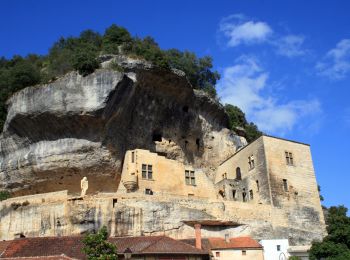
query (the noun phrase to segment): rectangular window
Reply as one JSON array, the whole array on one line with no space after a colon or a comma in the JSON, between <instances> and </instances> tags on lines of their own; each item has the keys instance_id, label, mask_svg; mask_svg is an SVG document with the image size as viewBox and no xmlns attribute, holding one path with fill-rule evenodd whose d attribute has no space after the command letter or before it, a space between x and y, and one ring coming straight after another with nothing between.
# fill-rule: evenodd
<instances>
[{"instance_id":1,"label":"rectangular window","mask_svg":"<svg viewBox=\"0 0 350 260\"><path fill-rule=\"evenodd\" d=\"M277 251L280 251L281 250L281 246L279 245L277 245Z\"/></svg>"},{"instance_id":2,"label":"rectangular window","mask_svg":"<svg viewBox=\"0 0 350 260\"><path fill-rule=\"evenodd\" d=\"M258 193L260 190L259 182L260 181L256 180L256 185Z\"/></svg>"},{"instance_id":3,"label":"rectangular window","mask_svg":"<svg viewBox=\"0 0 350 260\"><path fill-rule=\"evenodd\" d=\"M242 250L242 255L246 255L246 250Z\"/></svg>"},{"instance_id":4,"label":"rectangular window","mask_svg":"<svg viewBox=\"0 0 350 260\"><path fill-rule=\"evenodd\" d=\"M236 199L236 190L232 190L232 198L235 199Z\"/></svg>"},{"instance_id":5,"label":"rectangular window","mask_svg":"<svg viewBox=\"0 0 350 260\"><path fill-rule=\"evenodd\" d=\"M286 192L288 192L288 184L287 179L283 179L283 190Z\"/></svg>"},{"instance_id":6,"label":"rectangular window","mask_svg":"<svg viewBox=\"0 0 350 260\"><path fill-rule=\"evenodd\" d=\"M135 152L132 152L131 157L131 162L134 163L135 159Z\"/></svg>"},{"instance_id":7,"label":"rectangular window","mask_svg":"<svg viewBox=\"0 0 350 260\"><path fill-rule=\"evenodd\" d=\"M287 152L286 150L285 154L286 160L287 165L294 165L293 154L291 152Z\"/></svg>"},{"instance_id":8,"label":"rectangular window","mask_svg":"<svg viewBox=\"0 0 350 260\"><path fill-rule=\"evenodd\" d=\"M252 155L248 157L249 170L253 169L254 167L255 169L255 165L254 156Z\"/></svg>"},{"instance_id":9,"label":"rectangular window","mask_svg":"<svg viewBox=\"0 0 350 260\"><path fill-rule=\"evenodd\" d=\"M145 190L145 194L148 195L153 195L153 191L150 189L146 188Z\"/></svg>"},{"instance_id":10,"label":"rectangular window","mask_svg":"<svg viewBox=\"0 0 350 260\"><path fill-rule=\"evenodd\" d=\"M192 186L196 185L195 180L195 173L194 171L186 170L185 171L185 179L186 185L194 185Z\"/></svg>"},{"instance_id":11,"label":"rectangular window","mask_svg":"<svg viewBox=\"0 0 350 260\"><path fill-rule=\"evenodd\" d=\"M145 179L153 179L153 170L152 165L142 164L142 178Z\"/></svg>"},{"instance_id":12,"label":"rectangular window","mask_svg":"<svg viewBox=\"0 0 350 260\"><path fill-rule=\"evenodd\" d=\"M245 191L243 191L242 194L242 198L243 202L246 202L247 200L247 195Z\"/></svg>"},{"instance_id":13,"label":"rectangular window","mask_svg":"<svg viewBox=\"0 0 350 260\"><path fill-rule=\"evenodd\" d=\"M215 255L216 257L220 257L220 252L216 252Z\"/></svg>"},{"instance_id":14,"label":"rectangular window","mask_svg":"<svg viewBox=\"0 0 350 260\"><path fill-rule=\"evenodd\" d=\"M250 190L249 192L250 200L253 200L254 199L253 194L253 190Z\"/></svg>"}]
</instances>

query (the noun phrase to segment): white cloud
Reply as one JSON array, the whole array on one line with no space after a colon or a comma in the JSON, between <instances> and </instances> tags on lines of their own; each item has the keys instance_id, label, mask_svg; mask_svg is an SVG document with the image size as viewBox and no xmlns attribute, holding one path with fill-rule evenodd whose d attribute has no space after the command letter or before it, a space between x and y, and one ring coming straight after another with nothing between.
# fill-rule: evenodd
<instances>
[{"instance_id":1,"label":"white cloud","mask_svg":"<svg viewBox=\"0 0 350 260\"><path fill-rule=\"evenodd\" d=\"M290 34L280 38L271 44L276 45L277 49L277 51L276 49L277 54L291 58L291 57L300 56L304 55L306 52L303 48L303 44L305 39L304 36L298 35L294 35Z\"/></svg>"},{"instance_id":2,"label":"white cloud","mask_svg":"<svg viewBox=\"0 0 350 260\"><path fill-rule=\"evenodd\" d=\"M264 95L264 90L267 85L268 73L262 69L257 60L253 58L243 56L238 59L234 65L224 69L222 78L218 84L218 91L223 103L227 103L235 105L241 108L246 114L249 120L257 124L262 131L273 134L283 135L287 132L291 131L301 119L316 114L320 112L320 104L317 99L305 100L298 100L290 101L286 103L282 103L276 98L268 95Z\"/></svg>"},{"instance_id":3,"label":"white cloud","mask_svg":"<svg viewBox=\"0 0 350 260\"><path fill-rule=\"evenodd\" d=\"M300 35L289 34L281 37L281 34L275 33L268 23L261 21L255 21L241 14L234 14L222 19L219 25L219 32L223 34L227 39L226 45L229 47L236 47L242 44L250 44L265 43L275 47L278 55L284 56L289 58L303 55L307 53L303 48L305 37Z\"/></svg>"},{"instance_id":4,"label":"white cloud","mask_svg":"<svg viewBox=\"0 0 350 260\"><path fill-rule=\"evenodd\" d=\"M322 61L321 61L316 64L316 68L319 74L320 75L325 76L331 79L336 80L342 79L346 77L350 72L350 39L343 39L337 44L335 48L330 50L325 56Z\"/></svg>"},{"instance_id":5,"label":"white cloud","mask_svg":"<svg viewBox=\"0 0 350 260\"><path fill-rule=\"evenodd\" d=\"M237 15L232 15L228 17L223 18L220 23L220 31L223 32L226 37L228 37L228 41L227 45L230 47L234 47L243 44L249 44L262 42L266 41L273 31L267 23L258 21L247 20L244 15L239 14L235 14Z\"/></svg>"}]
</instances>

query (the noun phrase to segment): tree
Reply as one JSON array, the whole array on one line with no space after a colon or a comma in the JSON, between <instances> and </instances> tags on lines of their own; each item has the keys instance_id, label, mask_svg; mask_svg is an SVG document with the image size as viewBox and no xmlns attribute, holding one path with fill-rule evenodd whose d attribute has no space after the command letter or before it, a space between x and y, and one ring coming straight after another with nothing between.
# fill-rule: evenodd
<instances>
[{"instance_id":1,"label":"tree","mask_svg":"<svg viewBox=\"0 0 350 260\"><path fill-rule=\"evenodd\" d=\"M88 259L91 260L114 260L118 259L116 246L111 243L110 244L107 240L108 238L108 234L106 226L104 226L95 234L89 234L84 237L83 242L84 246L82 250L86 254Z\"/></svg>"},{"instance_id":2,"label":"tree","mask_svg":"<svg viewBox=\"0 0 350 260\"><path fill-rule=\"evenodd\" d=\"M72 59L72 64L74 69L78 71L80 75L86 76L92 73L93 72L99 67L99 63L96 56L96 53L92 50L88 48L84 48L86 49L80 49L76 51L75 52Z\"/></svg>"},{"instance_id":3,"label":"tree","mask_svg":"<svg viewBox=\"0 0 350 260\"><path fill-rule=\"evenodd\" d=\"M350 259L350 217L346 216L347 211L346 207L342 206L334 207L335 206L328 208L328 213L326 219L327 229L328 235L320 242L313 242L312 246L310 250L310 259L326 259L343 260Z\"/></svg>"},{"instance_id":4,"label":"tree","mask_svg":"<svg viewBox=\"0 0 350 260\"><path fill-rule=\"evenodd\" d=\"M130 34L125 28L112 24L110 27L105 30L102 41L102 51L108 54L118 54L119 52L119 46L121 46L124 44L128 44L132 42L132 38Z\"/></svg>"},{"instance_id":5,"label":"tree","mask_svg":"<svg viewBox=\"0 0 350 260\"><path fill-rule=\"evenodd\" d=\"M239 108L237 106L229 105L231 104L226 104L225 106L225 110L229 117L229 128L234 131L236 127L240 127L244 129L246 134L246 138L249 143L255 140L260 137L262 133L255 124L251 122L249 124L246 118L244 112Z\"/></svg>"}]
</instances>

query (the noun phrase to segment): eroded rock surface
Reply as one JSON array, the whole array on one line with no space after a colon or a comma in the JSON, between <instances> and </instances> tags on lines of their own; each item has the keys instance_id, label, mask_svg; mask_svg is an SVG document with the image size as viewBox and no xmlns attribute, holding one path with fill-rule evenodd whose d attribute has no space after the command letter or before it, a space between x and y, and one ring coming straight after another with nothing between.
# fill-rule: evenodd
<instances>
[{"instance_id":1,"label":"eroded rock surface","mask_svg":"<svg viewBox=\"0 0 350 260\"><path fill-rule=\"evenodd\" d=\"M116 191L119 182L123 157L126 150L140 148L164 154L169 158L175 159L204 169L210 177L218 164L235 152L237 148L245 145L245 140L235 135L227 129L228 119L221 105L200 91L194 91L182 72L178 71L170 72L159 70L148 63L119 56L113 59L122 67L122 73L108 68L110 61L103 62L103 68L85 77L72 72L50 84L31 87L18 91L8 102L8 115L0 141L0 189L9 189L16 195L32 194L67 189L71 192L79 192L81 178L86 175L89 180L89 192L104 191Z\"/></svg>"}]
</instances>

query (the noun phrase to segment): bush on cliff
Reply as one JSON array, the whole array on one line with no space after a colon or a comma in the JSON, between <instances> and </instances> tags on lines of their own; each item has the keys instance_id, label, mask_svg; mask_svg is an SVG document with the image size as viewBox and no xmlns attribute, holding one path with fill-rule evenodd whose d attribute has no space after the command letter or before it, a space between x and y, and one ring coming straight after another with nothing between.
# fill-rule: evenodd
<instances>
[{"instance_id":1,"label":"bush on cliff","mask_svg":"<svg viewBox=\"0 0 350 260\"><path fill-rule=\"evenodd\" d=\"M326 220L327 228L328 235L324 238L322 242L314 242L310 250L310 259L324 259L341 260L345 260L350 259L350 217L346 216L347 211L347 207L341 206L335 207L333 206L328 209Z\"/></svg>"},{"instance_id":2,"label":"bush on cliff","mask_svg":"<svg viewBox=\"0 0 350 260\"><path fill-rule=\"evenodd\" d=\"M235 127L240 127L244 129L245 131L246 138L249 143L255 140L261 136L262 132L258 130L258 128L255 124L251 122L249 124L246 119L245 115L241 109L236 106L235 106L229 104L225 105L225 110L229 117L229 126L231 130L235 131Z\"/></svg>"},{"instance_id":3,"label":"bush on cliff","mask_svg":"<svg viewBox=\"0 0 350 260\"><path fill-rule=\"evenodd\" d=\"M11 59L0 58L0 127L1 131L7 115L5 101L14 93L23 88L40 83L47 83L72 70L77 70L81 75L85 76L93 72L99 65L97 58L100 54L117 54L121 52L130 56L146 60L163 69L178 69L184 71L193 87L194 88L203 90L213 97L216 97L216 91L215 86L220 77L219 73L213 70L212 58L208 56L198 58L195 53L188 51L181 51L176 49L162 50L154 39L148 36L143 38L136 37L132 37L128 31L124 28L113 24L105 30L103 35L97 32L90 30L85 30L77 37L61 37L49 50L48 55L43 56L33 55L29 55L25 57L15 56ZM258 134L257 127L253 124L243 123L247 133L247 140L254 140Z\"/></svg>"}]
</instances>

